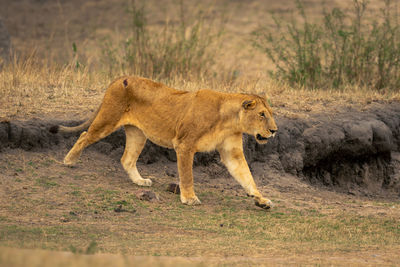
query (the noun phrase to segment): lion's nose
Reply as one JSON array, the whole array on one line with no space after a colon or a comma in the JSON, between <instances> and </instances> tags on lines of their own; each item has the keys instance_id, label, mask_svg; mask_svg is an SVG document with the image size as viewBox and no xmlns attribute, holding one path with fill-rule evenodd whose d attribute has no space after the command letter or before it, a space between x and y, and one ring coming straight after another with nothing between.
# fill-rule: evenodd
<instances>
[{"instance_id":1,"label":"lion's nose","mask_svg":"<svg viewBox=\"0 0 400 267\"><path fill-rule=\"evenodd\" d=\"M277 130L270 129L269 132L270 130L271 134L273 134L277 132Z\"/></svg>"}]
</instances>

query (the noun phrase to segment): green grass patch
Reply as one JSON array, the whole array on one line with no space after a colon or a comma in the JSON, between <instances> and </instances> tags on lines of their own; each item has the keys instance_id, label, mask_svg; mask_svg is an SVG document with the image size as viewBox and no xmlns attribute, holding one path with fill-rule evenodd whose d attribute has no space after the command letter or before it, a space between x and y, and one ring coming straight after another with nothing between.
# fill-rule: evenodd
<instances>
[{"instance_id":1,"label":"green grass patch","mask_svg":"<svg viewBox=\"0 0 400 267\"><path fill-rule=\"evenodd\" d=\"M58 186L60 185L58 183L54 181L55 179L56 178L42 176L42 177L35 179L36 185L41 186L47 188Z\"/></svg>"}]
</instances>

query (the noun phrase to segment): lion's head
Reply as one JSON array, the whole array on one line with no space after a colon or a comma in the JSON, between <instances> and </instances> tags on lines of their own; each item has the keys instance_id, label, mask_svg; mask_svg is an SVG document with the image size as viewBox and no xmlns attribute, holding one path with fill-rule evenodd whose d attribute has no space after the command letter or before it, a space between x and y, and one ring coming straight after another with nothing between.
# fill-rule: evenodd
<instances>
[{"instance_id":1,"label":"lion's head","mask_svg":"<svg viewBox=\"0 0 400 267\"><path fill-rule=\"evenodd\" d=\"M249 99L242 101L242 109L240 113L240 122L243 128L245 133L249 134L254 136L256 140L259 144L267 144L269 137L274 137L278 129L274 120L272 110L264 98L257 96L249 96Z\"/></svg>"}]
</instances>

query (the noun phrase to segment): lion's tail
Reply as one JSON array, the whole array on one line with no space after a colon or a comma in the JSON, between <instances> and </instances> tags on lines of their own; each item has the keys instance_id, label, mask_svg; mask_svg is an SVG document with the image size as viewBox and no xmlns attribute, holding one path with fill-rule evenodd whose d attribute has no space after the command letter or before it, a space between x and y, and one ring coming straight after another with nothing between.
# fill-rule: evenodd
<instances>
[{"instance_id":1,"label":"lion's tail","mask_svg":"<svg viewBox=\"0 0 400 267\"><path fill-rule=\"evenodd\" d=\"M100 109L100 106L95 113L93 113L91 117L87 120L81 124L77 126L73 126L71 127L59 125L54 125L49 128L49 131L54 134L59 133L72 133L82 131L88 128L94 120L96 117Z\"/></svg>"}]
</instances>

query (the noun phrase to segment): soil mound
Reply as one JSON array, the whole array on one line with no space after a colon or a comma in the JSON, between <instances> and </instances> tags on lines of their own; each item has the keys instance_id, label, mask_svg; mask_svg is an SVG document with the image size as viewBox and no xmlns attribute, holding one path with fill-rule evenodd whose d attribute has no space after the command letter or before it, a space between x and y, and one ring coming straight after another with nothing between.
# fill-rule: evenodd
<instances>
[{"instance_id":1,"label":"soil mound","mask_svg":"<svg viewBox=\"0 0 400 267\"><path fill-rule=\"evenodd\" d=\"M328 113L310 114L304 117L290 118L279 116L276 119L279 129L277 136L266 145L258 145L252 136L244 136L244 149L248 163L261 162L275 169L293 174L314 184L329 186L352 193L375 194L387 189L400 193L400 174L398 170L400 163L399 151L400 143L400 102L388 104L371 103L364 111L343 110L334 114ZM79 134L66 136L49 132L51 127L58 124L67 125L78 125L79 121L63 121L34 119L27 121L0 121L0 149L11 148L21 148L26 150L47 149L57 146L71 147L76 140ZM122 156L125 138L122 128L91 147L116 159ZM140 157L140 161L147 164L156 162L162 159L176 162L176 156L173 150L163 148L148 142ZM211 153L196 153L194 165L216 165L220 160L217 152Z\"/></svg>"}]
</instances>

